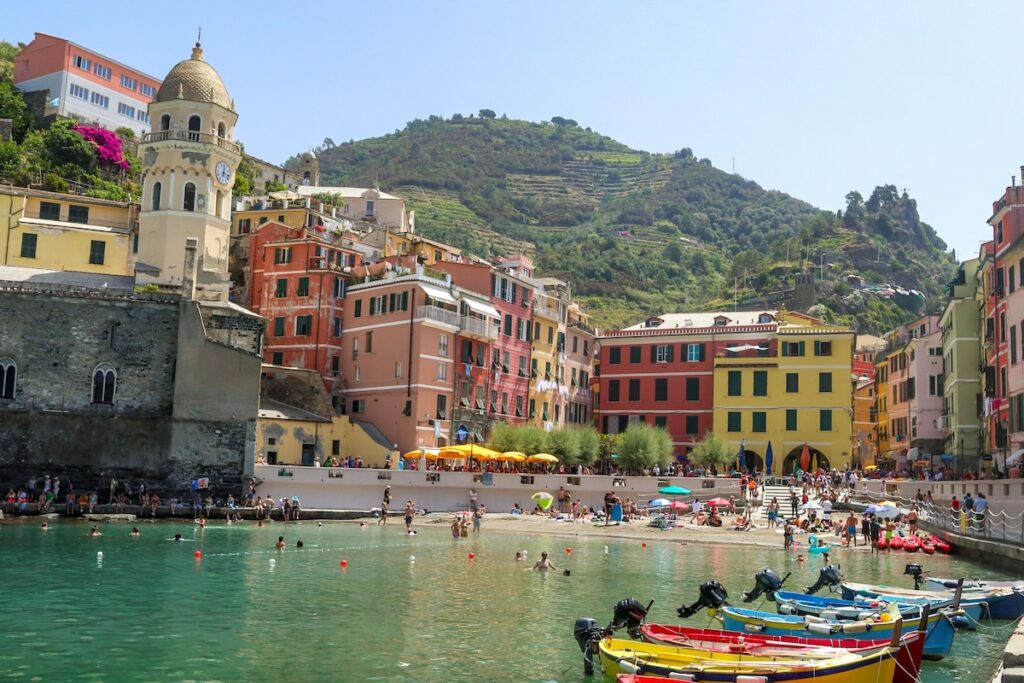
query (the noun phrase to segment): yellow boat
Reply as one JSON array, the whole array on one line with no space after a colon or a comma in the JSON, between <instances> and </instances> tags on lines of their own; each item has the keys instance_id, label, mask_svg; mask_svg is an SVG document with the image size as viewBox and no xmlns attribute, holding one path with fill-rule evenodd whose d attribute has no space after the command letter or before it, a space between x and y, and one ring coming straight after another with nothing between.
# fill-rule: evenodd
<instances>
[{"instance_id":1,"label":"yellow boat","mask_svg":"<svg viewBox=\"0 0 1024 683\"><path fill-rule=\"evenodd\" d=\"M864 681L888 682L893 680L899 647L887 646L866 654L839 654L822 650L820 658L807 653L797 658L782 656L754 656L741 652L716 652L708 650L657 645L636 641L606 638L599 643L599 658L607 681L615 681L620 674L634 674L665 677L673 680L734 683L797 683L805 681L816 683L860 683Z\"/></svg>"}]
</instances>

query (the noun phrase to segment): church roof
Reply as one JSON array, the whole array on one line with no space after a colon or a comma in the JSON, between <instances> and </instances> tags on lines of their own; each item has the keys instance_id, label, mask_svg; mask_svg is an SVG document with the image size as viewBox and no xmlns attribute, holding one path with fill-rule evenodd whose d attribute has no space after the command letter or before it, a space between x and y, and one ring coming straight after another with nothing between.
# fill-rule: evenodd
<instances>
[{"instance_id":1,"label":"church roof","mask_svg":"<svg viewBox=\"0 0 1024 683\"><path fill-rule=\"evenodd\" d=\"M191 58L180 62L173 67L163 81L157 94L156 101L165 102L180 99L195 102L214 103L226 109L233 110L232 102L225 86L217 71L208 63L203 60L203 51L198 41L192 51Z\"/></svg>"}]
</instances>

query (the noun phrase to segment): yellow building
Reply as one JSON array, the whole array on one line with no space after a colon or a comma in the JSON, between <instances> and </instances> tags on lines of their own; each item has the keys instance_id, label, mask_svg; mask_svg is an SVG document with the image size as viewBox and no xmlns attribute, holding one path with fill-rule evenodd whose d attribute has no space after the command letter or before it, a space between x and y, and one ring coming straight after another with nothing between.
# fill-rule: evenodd
<instances>
[{"instance_id":1,"label":"yellow building","mask_svg":"<svg viewBox=\"0 0 1024 683\"><path fill-rule=\"evenodd\" d=\"M556 404L559 398L559 371L558 362L559 340L559 303L557 298L545 294L539 289L535 290L533 314L534 326L531 344L531 365L528 415L530 422L543 427L551 427L562 421L561 410L556 411ZM564 332L561 338L564 341Z\"/></svg>"},{"instance_id":2,"label":"yellow building","mask_svg":"<svg viewBox=\"0 0 1024 683\"><path fill-rule=\"evenodd\" d=\"M138 214L138 205L32 189L6 187L0 189L0 265L51 271L63 271L114 276L132 276L134 272L132 260L134 230Z\"/></svg>"},{"instance_id":3,"label":"yellow building","mask_svg":"<svg viewBox=\"0 0 1024 683\"><path fill-rule=\"evenodd\" d=\"M888 376L889 364L888 356L883 356L881 360L875 364L875 398L874 402L876 447L874 455L876 459L884 458L890 451L889 428L889 416L888 412L889 404Z\"/></svg>"},{"instance_id":4,"label":"yellow building","mask_svg":"<svg viewBox=\"0 0 1024 683\"><path fill-rule=\"evenodd\" d=\"M383 231L383 238L385 242L383 253L384 257L413 255L418 261L428 265L442 261L458 260L462 251L441 242L425 238L414 232L393 232ZM382 234L377 234L378 240ZM367 241L372 243L372 239Z\"/></svg>"},{"instance_id":5,"label":"yellow building","mask_svg":"<svg viewBox=\"0 0 1024 683\"><path fill-rule=\"evenodd\" d=\"M769 441L773 450L773 473L792 473L799 464L803 446L807 445L811 455L810 467L843 468L851 462L852 404L853 388L851 379L854 332L845 328L831 326L808 316L780 310L777 319L779 326L732 335L715 347L713 432L726 439L730 448L738 452L742 443L746 451L747 465L761 468Z\"/></svg>"},{"instance_id":6,"label":"yellow building","mask_svg":"<svg viewBox=\"0 0 1024 683\"><path fill-rule=\"evenodd\" d=\"M352 422L346 415L324 417L296 407L262 398L256 428L256 443L257 461L271 464L312 466L316 463L325 464L333 457L339 460L361 458L365 466L380 468L397 463L398 451L393 449L373 427Z\"/></svg>"}]
</instances>

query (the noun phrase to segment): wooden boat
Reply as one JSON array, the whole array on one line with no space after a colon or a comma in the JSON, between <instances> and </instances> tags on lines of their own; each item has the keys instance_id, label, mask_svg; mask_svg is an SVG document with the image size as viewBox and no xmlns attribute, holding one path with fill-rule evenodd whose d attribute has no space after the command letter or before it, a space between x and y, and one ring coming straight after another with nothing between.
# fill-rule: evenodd
<instances>
[{"instance_id":1,"label":"wooden boat","mask_svg":"<svg viewBox=\"0 0 1024 683\"><path fill-rule=\"evenodd\" d=\"M830 650L864 655L875 649L892 644L889 640L857 640L849 638L815 638L772 636L661 624L645 624L640 627L642 639L653 644L723 651L746 652L752 657L761 657L781 651L787 656L796 656L809 651L824 652ZM893 683L915 683L919 672L923 652L924 640L921 631L912 631L902 635Z\"/></svg>"},{"instance_id":2,"label":"wooden boat","mask_svg":"<svg viewBox=\"0 0 1024 683\"><path fill-rule=\"evenodd\" d=\"M960 607L968 611L968 617L975 618L969 608L976 604L981 606L978 618L986 616L992 619L1014 620L1024 615L1024 588L1004 587L971 587L962 591ZM924 598L933 600L938 599L946 599L954 595L956 582L946 579L936 579L943 582L943 587L936 590L922 591L850 582L842 585L844 599L852 599L857 596L894 600ZM926 583L934 586L933 579L926 579ZM949 583L953 584L954 588L948 588Z\"/></svg>"},{"instance_id":3,"label":"wooden boat","mask_svg":"<svg viewBox=\"0 0 1024 683\"><path fill-rule=\"evenodd\" d=\"M964 590L985 589L1011 589L1024 590L1024 581L1009 581L978 579L964 579L963 584ZM959 579L953 579L934 577L925 577L926 585L937 590L956 589Z\"/></svg>"},{"instance_id":4,"label":"wooden boat","mask_svg":"<svg viewBox=\"0 0 1024 683\"><path fill-rule=\"evenodd\" d=\"M622 674L660 677L684 681L709 681L738 683L799 682L806 681L816 683L858 683L864 681L892 681L896 671L896 660L900 647L890 645L865 655L849 653L817 659L805 656L794 658L754 658L732 653L711 653L712 657L707 657L708 651L651 644L639 641L605 638L599 644L599 656L606 679L613 681Z\"/></svg>"},{"instance_id":5,"label":"wooden boat","mask_svg":"<svg viewBox=\"0 0 1024 683\"><path fill-rule=\"evenodd\" d=\"M954 615L954 625L959 628L976 629L986 606L979 602L962 601L958 609L955 605L955 596L951 595L943 599L918 598L905 600L854 596L850 599L804 594L781 591L776 594L777 611L782 614L812 615L828 620L863 620L872 618L876 620L881 617L881 613L896 605L904 619L913 619L919 615L921 607L928 605L932 611L946 610Z\"/></svg>"},{"instance_id":6,"label":"wooden boat","mask_svg":"<svg viewBox=\"0 0 1024 683\"><path fill-rule=\"evenodd\" d=\"M1024 616L1024 582L1016 581L995 581L973 580L964 582L964 589L963 594L966 600L980 599L987 603L986 615L993 619L1004 620L1014 620ZM957 581L949 579L933 577L924 579L928 588L934 588L948 592L956 587Z\"/></svg>"},{"instance_id":7,"label":"wooden boat","mask_svg":"<svg viewBox=\"0 0 1024 683\"><path fill-rule=\"evenodd\" d=\"M716 616L721 619L724 628L732 631L770 635L793 636L809 635L822 636L840 634L844 637L862 640L873 640L891 638L897 622L883 620L829 621L810 616L781 615L727 606L716 611ZM949 653L956 630L950 618L940 611L928 615L924 647L924 659L941 659ZM905 627L918 629L921 619L903 620Z\"/></svg>"}]
</instances>

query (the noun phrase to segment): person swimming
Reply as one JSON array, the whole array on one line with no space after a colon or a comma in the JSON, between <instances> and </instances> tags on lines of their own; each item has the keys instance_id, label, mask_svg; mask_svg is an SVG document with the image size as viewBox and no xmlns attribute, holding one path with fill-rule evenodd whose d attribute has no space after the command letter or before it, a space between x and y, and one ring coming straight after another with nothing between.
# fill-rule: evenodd
<instances>
[{"instance_id":1,"label":"person swimming","mask_svg":"<svg viewBox=\"0 0 1024 683\"><path fill-rule=\"evenodd\" d=\"M88 534L90 537L94 537L101 536L102 534L95 525L90 530Z\"/></svg>"},{"instance_id":2,"label":"person swimming","mask_svg":"<svg viewBox=\"0 0 1024 683\"><path fill-rule=\"evenodd\" d=\"M140 532L138 528L137 527L133 527L130 533L130 536L135 537L136 537L140 536Z\"/></svg>"},{"instance_id":3,"label":"person swimming","mask_svg":"<svg viewBox=\"0 0 1024 683\"><path fill-rule=\"evenodd\" d=\"M279 549L284 549L285 547L285 542L283 538L283 536L279 536L279 537L276 544L276 548Z\"/></svg>"},{"instance_id":4,"label":"person swimming","mask_svg":"<svg viewBox=\"0 0 1024 683\"><path fill-rule=\"evenodd\" d=\"M304 547L304 544L302 540L300 540L302 539L298 540L296 544L296 548L300 548L300 549Z\"/></svg>"},{"instance_id":5,"label":"person swimming","mask_svg":"<svg viewBox=\"0 0 1024 683\"><path fill-rule=\"evenodd\" d=\"M516 551L515 556L515 561L522 561L524 558L521 551Z\"/></svg>"},{"instance_id":6,"label":"person swimming","mask_svg":"<svg viewBox=\"0 0 1024 683\"><path fill-rule=\"evenodd\" d=\"M799 555L798 556L797 561L801 563L806 561L803 555L801 554Z\"/></svg>"},{"instance_id":7,"label":"person swimming","mask_svg":"<svg viewBox=\"0 0 1024 683\"><path fill-rule=\"evenodd\" d=\"M174 538L173 541L178 542L182 542L182 534L180 533L176 533Z\"/></svg>"},{"instance_id":8,"label":"person swimming","mask_svg":"<svg viewBox=\"0 0 1024 683\"><path fill-rule=\"evenodd\" d=\"M45 532L49 531L49 526L47 522L43 522L41 526L41 530Z\"/></svg>"},{"instance_id":9,"label":"person swimming","mask_svg":"<svg viewBox=\"0 0 1024 683\"><path fill-rule=\"evenodd\" d=\"M533 571L540 571L557 570L557 568L552 564L548 558L548 552L542 552L541 557L535 564L533 567Z\"/></svg>"}]
</instances>

